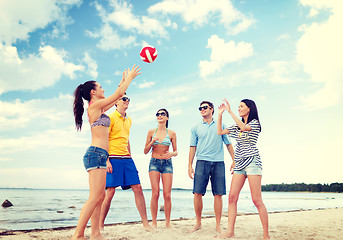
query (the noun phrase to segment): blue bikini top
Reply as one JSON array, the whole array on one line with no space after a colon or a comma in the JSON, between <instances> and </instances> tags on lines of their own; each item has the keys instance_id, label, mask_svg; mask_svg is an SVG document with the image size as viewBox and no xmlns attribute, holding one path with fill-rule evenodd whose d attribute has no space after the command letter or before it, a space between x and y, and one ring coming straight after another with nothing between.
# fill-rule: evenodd
<instances>
[{"instance_id":1,"label":"blue bikini top","mask_svg":"<svg viewBox=\"0 0 343 240\"><path fill-rule=\"evenodd\" d=\"M162 145L169 146L171 143L170 138L168 133L168 129L166 129L167 133L165 138L164 138L162 142L155 141L153 144L153 145L157 145L161 144ZM152 138L154 138L156 136L157 128L156 129Z\"/></svg>"}]
</instances>

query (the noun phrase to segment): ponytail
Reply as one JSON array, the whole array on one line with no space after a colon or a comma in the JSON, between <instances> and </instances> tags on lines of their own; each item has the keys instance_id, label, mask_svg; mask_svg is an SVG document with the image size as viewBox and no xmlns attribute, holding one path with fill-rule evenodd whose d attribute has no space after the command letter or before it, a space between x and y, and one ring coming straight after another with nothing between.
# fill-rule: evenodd
<instances>
[{"instance_id":1,"label":"ponytail","mask_svg":"<svg viewBox=\"0 0 343 240\"><path fill-rule=\"evenodd\" d=\"M89 103L91 98L90 93L90 91L96 87L95 81L88 81L83 84L79 85L74 92L74 97L75 97L73 106L73 110L75 119L75 123L77 131L81 131L83 121L82 118L84 111L84 106L83 99L87 100Z\"/></svg>"}]
</instances>

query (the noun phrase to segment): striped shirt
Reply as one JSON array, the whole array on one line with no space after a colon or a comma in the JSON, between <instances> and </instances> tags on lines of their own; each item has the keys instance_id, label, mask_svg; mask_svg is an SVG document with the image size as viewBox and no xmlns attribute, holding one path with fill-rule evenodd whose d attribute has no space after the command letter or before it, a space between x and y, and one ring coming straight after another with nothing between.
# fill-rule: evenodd
<instances>
[{"instance_id":1,"label":"striped shirt","mask_svg":"<svg viewBox=\"0 0 343 240\"><path fill-rule=\"evenodd\" d=\"M240 171L251 163L254 157L255 157L257 165L262 168L262 161L261 163L259 152L256 146L260 131L260 125L258 120L254 119L247 124L251 126L251 131L247 131L241 132L239 127L237 125L233 125L228 128L229 132L229 137L236 138L235 155L235 166L234 170Z\"/></svg>"}]
</instances>

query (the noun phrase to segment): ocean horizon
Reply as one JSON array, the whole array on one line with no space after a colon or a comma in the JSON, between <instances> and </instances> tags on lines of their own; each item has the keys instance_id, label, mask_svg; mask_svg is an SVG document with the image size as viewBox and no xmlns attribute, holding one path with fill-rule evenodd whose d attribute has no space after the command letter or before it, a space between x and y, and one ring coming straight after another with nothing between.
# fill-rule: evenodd
<instances>
[{"instance_id":1,"label":"ocean horizon","mask_svg":"<svg viewBox=\"0 0 343 240\"><path fill-rule=\"evenodd\" d=\"M7 198L14 206L6 208L0 207L0 230L4 231L9 230L21 230L44 229L76 226L81 209L88 197L89 189L46 189L24 188L0 188L0 202L3 203ZM334 208L343 208L343 193L322 193L300 192L262 192L264 202L269 212L276 212L317 209ZM133 192L130 190L125 190L117 189L112 202L111 208L106 219L105 224L132 222L141 221L140 217L135 205ZM172 210L171 219L188 218L195 218L193 203L193 198L192 189L173 188L172 191ZM238 203L238 212L242 214L253 213L257 213L257 210L252 201L249 191L242 191ZM203 216L214 216L213 209L213 200L212 191L208 190L203 198ZM147 209L148 219L151 220L150 207L151 189L144 189L143 192L145 197ZM228 201L227 196L223 196L223 212L227 212ZM164 211L158 211L158 220L164 219ZM160 194L159 207L163 205L163 194Z\"/></svg>"}]
</instances>

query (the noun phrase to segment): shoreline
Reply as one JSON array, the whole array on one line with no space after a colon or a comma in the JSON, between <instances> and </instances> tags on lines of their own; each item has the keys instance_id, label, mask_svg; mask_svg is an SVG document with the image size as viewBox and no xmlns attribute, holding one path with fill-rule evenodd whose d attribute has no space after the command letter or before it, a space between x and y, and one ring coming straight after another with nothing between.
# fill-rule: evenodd
<instances>
[{"instance_id":1,"label":"shoreline","mask_svg":"<svg viewBox=\"0 0 343 240\"><path fill-rule=\"evenodd\" d=\"M337 208L325 208L295 210L268 212L271 237L279 239L309 239L295 236L292 237L288 234L303 234L307 231L311 231L305 236L311 235L310 232L319 231L318 235L324 235L321 237L312 239L325 239L324 234L330 234L334 239L338 239L343 233L343 208L335 207ZM185 239L185 234L189 234L189 239L207 239L217 235L215 228L215 216L206 216L202 218L202 229L191 234L187 232L195 223L195 218L180 218L171 220L173 228L172 230L164 228L164 220L158 220L158 226L157 233L149 233L144 230L140 221L106 224L105 227L104 236L108 239ZM52 240L63 239L69 239L74 232L75 226L70 226L66 227L61 227L45 229L11 230L0 231L0 239L16 239L20 240L33 239L48 239ZM243 239L256 239L256 235L262 233L262 229L258 213L238 213L236 224L236 238L247 234L255 232L254 238L240 238ZM221 225L225 232L227 221L227 213L223 213ZM84 235L89 238L90 232L90 228L88 225ZM280 238L272 235L285 233L285 236ZM330 228L330 231L320 231L320 228ZM290 225L298 230L290 229L286 230ZM331 222L336 222L338 227L333 226ZM338 238L336 238L332 235L334 231ZM301 225L310 225L305 227ZM130 231L134 228L136 230Z\"/></svg>"}]
</instances>

